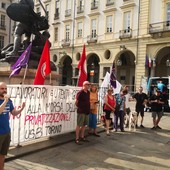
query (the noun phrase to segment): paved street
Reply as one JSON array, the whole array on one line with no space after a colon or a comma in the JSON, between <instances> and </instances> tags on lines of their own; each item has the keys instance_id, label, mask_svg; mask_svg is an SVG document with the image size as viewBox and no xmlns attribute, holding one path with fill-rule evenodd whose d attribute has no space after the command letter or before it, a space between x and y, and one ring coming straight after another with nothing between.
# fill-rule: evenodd
<instances>
[{"instance_id":1,"label":"paved street","mask_svg":"<svg viewBox=\"0 0 170 170\"><path fill-rule=\"evenodd\" d=\"M104 170L108 169L112 170L116 169L123 170L169 170L170 168L170 113L165 115L159 125L164 129L154 131L150 129L152 125L151 113L145 113L145 120L144 124L146 128L144 129L139 129L135 132L130 132L126 128L126 132L122 132L112 133L111 136L106 136L104 130L100 127L99 129L101 137L90 136L87 138L91 141L82 145L76 145L73 140L74 138L74 133L71 133L53 138L40 143L22 147L18 149L11 149L8 156L7 161L5 164L5 170L49 170L65 170L69 169L82 170ZM10 161L9 157L15 156L28 152L33 153ZM35 150L40 149L36 152ZM35 151L35 153L31 152ZM66 142L63 144L61 143ZM47 148L49 149L42 149Z\"/></svg>"}]
</instances>

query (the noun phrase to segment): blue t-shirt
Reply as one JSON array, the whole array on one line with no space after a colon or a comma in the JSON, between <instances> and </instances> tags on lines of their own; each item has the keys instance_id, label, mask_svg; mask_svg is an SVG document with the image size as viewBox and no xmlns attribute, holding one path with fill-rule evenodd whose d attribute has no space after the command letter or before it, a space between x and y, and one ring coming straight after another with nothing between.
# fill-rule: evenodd
<instances>
[{"instance_id":1,"label":"blue t-shirt","mask_svg":"<svg viewBox=\"0 0 170 170\"><path fill-rule=\"evenodd\" d=\"M14 108L13 104L11 100L9 100L6 105L4 110L0 115L0 135L9 133L10 132L9 119L9 112L11 112ZM0 105L5 101L0 99Z\"/></svg>"}]
</instances>

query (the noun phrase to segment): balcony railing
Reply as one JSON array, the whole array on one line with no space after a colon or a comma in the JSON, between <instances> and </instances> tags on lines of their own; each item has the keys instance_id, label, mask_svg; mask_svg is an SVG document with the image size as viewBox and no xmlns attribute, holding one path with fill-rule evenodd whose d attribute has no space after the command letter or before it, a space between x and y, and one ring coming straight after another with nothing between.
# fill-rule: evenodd
<instances>
[{"instance_id":1,"label":"balcony railing","mask_svg":"<svg viewBox=\"0 0 170 170\"><path fill-rule=\"evenodd\" d=\"M95 1L91 3L91 10L97 9L99 5L99 2L97 1Z\"/></svg>"},{"instance_id":2,"label":"balcony railing","mask_svg":"<svg viewBox=\"0 0 170 170\"><path fill-rule=\"evenodd\" d=\"M114 5L114 0L106 0L106 6Z\"/></svg>"},{"instance_id":3,"label":"balcony railing","mask_svg":"<svg viewBox=\"0 0 170 170\"><path fill-rule=\"evenodd\" d=\"M96 43L98 38L97 35L98 34L93 34L95 35L91 35L87 36L87 43Z\"/></svg>"},{"instance_id":4,"label":"balcony railing","mask_svg":"<svg viewBox=\"0 0 170 170\"><path fill-rule=\"evenodd\" d=\"M131 38L132 36L132 29L128 28L129 29L120 30L119 33L119 37L120 39L127 38Z\"/></svg>"},{"instance_id":5,"label":"balcony railing","mask_svg":"<svg viewBox=\"0 0 170 170\"><path fill-rule=\"evenodd\" d=\"M55 13L54 15L54 19L59 19L59 13Z\"/></svg>"},{"instance_id":6,"label":"balcony railing","mask_svg":"<svg viewBox=\"0 0 170 170\"><path fill-rule=\"evenodd\" d=\"M62 43L63 48L64 47L70 46L71 42L71 40L69 39L63 39L61 45Z\"/></svg>"},{"instance_id":7,"label":"balcony railing","mask_svg":"<svg viewBox=\"0 0 170 170\"><path fill-rule=\"evenodd\" d=\"M166 32L170 31L170 21L163 21L165 22L161 22L150 24L149 27L149 34L159 33Z\"/></svg>"},{"instance_id":8,"label":"balcony railing","mask_svg":"<svg viewBox=\"0 0 170 170\"><path fill-rule=\"evenodd\" d=\"M0 25L0 29L2 30L6 30L6 26L4 25Z\"/></svg>"},{"instance_id":9,"label":"balcony railing","mask_svg":"<svg viewBox=\"0 0 170 170\"><path fill-rule=\"evenodd\" d=\"M78 6L77 9L77 14L85 12L84 11L84 6Z\"/></svg>"},{"instance_id":10,"label":"balcony railing","mask_svg":"<svg viewBox=\"0 0 170 170\"><path fill-rule=\"evenodd\" d=\"M66 11L65 9L65 17L71 16L71 9L67 9Z\"/></svg>"}]
</instances>

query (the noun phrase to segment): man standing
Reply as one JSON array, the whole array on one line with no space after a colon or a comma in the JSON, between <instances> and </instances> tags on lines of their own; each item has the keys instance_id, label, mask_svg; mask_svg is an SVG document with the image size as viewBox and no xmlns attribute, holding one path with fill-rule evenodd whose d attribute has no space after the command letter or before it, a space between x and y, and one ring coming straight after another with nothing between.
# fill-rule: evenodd
<instances>
[{"instance_id":1,"label":"man standing","mask_svg":"<svg viewBox=\"0 0 170 170\"><path fill-rule=\"evenodd\" d=\"M153 125L154 125L151 129L155 130L158 129L163 129L157 125L159 124L161 118L163 115L163 108L164 100L161 94L161 92L158 88L158 90L156 90L156 94L152 95L150 100L151 106L152 115L153 119Z\"/></svg>"},{"instance_id":2,"label":"man standing","mask_svg":"<svg viewBox=\"0 0 170 170\"><path fill-rule=\"evenodd\" d=\"M140 112L141 119L141 123L140 127L143 128L144 128L143 124L144 116L144 108L147 101L148 97L144 92L143 94L143 88L141 87L139 87L139 92L135 93L132 97L132 98L136 99L136 107L137 116L138 118ZM137 127L139 126L137 125L136 125Z\"/></svg>"},{"instance_id":3,"label":"man standing","mask_svg":"<svg viewBox=\"0 0 170 170\"><path fill-rule=\"evenodd\" d=\"M15 109L11 100L10 100L8 95L6 95L7 93L7 87L5 83L4 82L0 82L0 170L3 170L4 168L4 166L5 154L6 156L9 148L10 142L10 134L9 117L9 112L13 115L15 116L21 113L21 112L24 108L25 107L25 103L24 102L19 110L17 110Z\"/></svg>"},{"instance_id":4,"label":"man standing","mask_svg":"<svg viewBox=\"0 0 170 170\"><path fill-rule=\"evenodd\" d=\"M88 124L89 119L90 107L90 94L89 90L90 84L88 81L84 81L83 85L83 89L78 92L76 99L76 106L78 107L77 112L78 113L77 116L77 121L76 134L76 138L75 143L78 144L83 144L79 142L81 138L81 141L85 142L89 142L85 137L85 129Z\"/></svg>"}]
</instances>

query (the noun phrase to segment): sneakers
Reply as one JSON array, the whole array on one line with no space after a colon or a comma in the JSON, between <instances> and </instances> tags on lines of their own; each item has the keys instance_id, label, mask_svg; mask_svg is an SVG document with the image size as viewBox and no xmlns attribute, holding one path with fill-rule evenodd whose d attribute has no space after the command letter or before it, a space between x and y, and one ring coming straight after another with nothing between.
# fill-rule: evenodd
<instances>
[{"instance_id":1,"label":"sneakers","mask_svg":"<svg viewBox=\"0 0 170 170\"><path fill-rule=\"evenodd\" d=\"M152 130L156 130L156 127L154 126L150 129Z\"/></svg>"},{"instance_id":2,"label":"sneakers","mask_svg":"<svg viewBox=\"0 0 170 170\"><path fill-rule=\"evenodd\" d=\"M141 123L140 128L145 128Z\"/></svg>"},{"instance_id":3,"label":"sneakers","mask_svg":"<svg viewBox=\"0 0 170 170\"><path fill-rule=\"evenodd\" d=\"M161 127L157 125L158 126L154 126L150 129L154 130L159 129L163 129Z\"/></svg>"},{"instance_id":4,"label":"sneakers","mask_svg":"<svg viewBox=\"0 0 170 170\"><path fill-rule=\"evenodd\" d=\"M111 136L110 135L109 131L106 132L107 136Z\"/></svg>"},{"instance_id":5,"label":"sneakers","mask_svg":"<svg viewBox=\"0 0 170 170\"><path fill-rule=\"evenodd\" d=\"M157 125L156 128L159 129L163 129L161 127Z\"/></svg>"}]
</instances>

